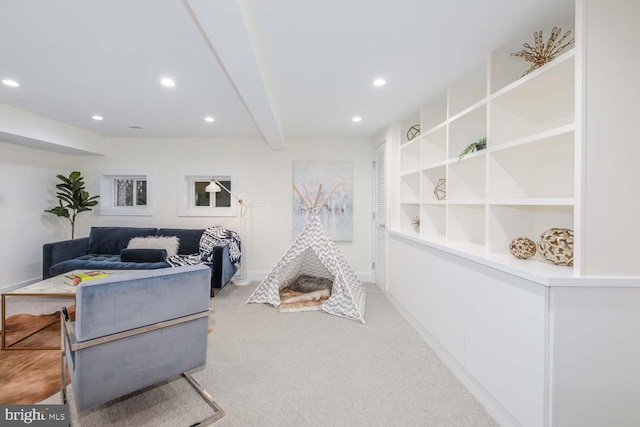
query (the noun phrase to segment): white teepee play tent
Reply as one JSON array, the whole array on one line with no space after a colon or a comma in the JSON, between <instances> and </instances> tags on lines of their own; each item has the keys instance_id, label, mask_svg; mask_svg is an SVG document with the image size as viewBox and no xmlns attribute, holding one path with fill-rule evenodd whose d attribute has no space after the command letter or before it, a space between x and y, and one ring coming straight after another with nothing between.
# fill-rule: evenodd
<instances>
[{"instance_id":1,"label":"white teepee play tent","mask_svg":"<svg viewBox=\"0 0 640 427\"><path fill-rule=\"evenodd\" d=\"M365 323L364 319L366 292L365 288L348 265L336 246L330 239L317 214L318 210L325 204L333 191L333 189L318 208L317 196L315 202L307 203L296 187L296 191L310 211L310 218L307 224L286 252L266 278L262 281L246 303L268 303L277 308L280 304L280 289L286 286L290 281L303 274L330 279L334 283L329 299L322 304L321 310L327 313L352 319Z\"/></svg>"}]
</instances>

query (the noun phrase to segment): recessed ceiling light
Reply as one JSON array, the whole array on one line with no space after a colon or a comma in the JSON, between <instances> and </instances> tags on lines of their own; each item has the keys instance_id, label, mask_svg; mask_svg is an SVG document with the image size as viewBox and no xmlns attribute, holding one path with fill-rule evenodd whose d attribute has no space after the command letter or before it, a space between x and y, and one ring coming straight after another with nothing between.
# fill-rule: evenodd
<instances>
[{"instance_id":1,"label":"recessed ceiling light","mask_svg":"<svg viewBox=\"0 0 640 427\"><path fill-rule=\"evenodd\" d=\"M354 122L358 122L362 121L362 118L358 116L356 116L352 118L353 123Z\"/></svg>"},{"instance_id":2,"label":"recessed ceiling light","mask_svg":"<svg viewBox=\"0 0 640 427\"><path fill-rule=\"evenodd\" d=\"M3 79L2 82L5 85L12 87L19 87L20 85L19 83L13 80L9 79Z\"/></svg>"},{"instance_id":3,"label":"recessed ceiling light","mask_svg":"<svg viewBox=\"0 0 640 427\"><path fill-rule=\"evenodd\" d=\"M373 85L376 86L384 86L386 84L386 80L382 78L377 78L373 81Z\"/></svg>"},{"instance_id":4,"label":"recessed ceiling light","mask_svg":"<svg viewBox=\"0 0 640 427\"><path fill-rule=\"evenodd\" d=\"M103 117L99 115L94 115L93 114L92 119L98 121L102 121L103 119Z\"/></svg>"},{"instance_id":5,"label":"recessed ceiling light","mask_svg":"<svg viewBox=\"0 0 640 427\"><path fill-rule=\"evenodd\" d=\"M213 122L216 120L213 117L209 116L208 116L203 119L207 122Z\"/></svg>"},{"instance_id":6,"label":"recessed ceiling light","mask_svg":"<svg viewBox=\"0 0 640 427\"><path fill-rule=\"evenodd\" d=\"M166 77L164 79L163 77L160 81L163 86L169 87L173 87L175 86L175 82L173 79Z\"/></svg>"}]
</instances>

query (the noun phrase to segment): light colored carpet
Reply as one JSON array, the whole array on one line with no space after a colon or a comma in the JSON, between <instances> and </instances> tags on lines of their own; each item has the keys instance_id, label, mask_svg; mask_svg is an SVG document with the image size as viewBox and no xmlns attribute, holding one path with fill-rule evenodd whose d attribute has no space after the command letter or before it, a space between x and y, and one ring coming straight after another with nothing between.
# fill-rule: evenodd
<instances>
[{"instance_id":1,"label":"light colored carpet","mask_svg":"<svg viewBox=\"0 0 640 427\"><path fill-rule=\"evenodd\" d=\"M213 331L209 336L208 366L194 373L194 377L210 392L227 413L215 426L437 426L497 426L482 407L395 310L376 286L368 284L366 325L320 312L280 313L273 307L264 305L248 305L244 303L256 286L256 282L245 287L227 286L210 301L215 310L210 319ZM176 379L132 397L77 414L72 403L72 424L82 426L185 426L208 415L209 408L190 388L184 379ZM58 403L60 397L55 395L41 403Z\"/></svg>"}]
</instances>

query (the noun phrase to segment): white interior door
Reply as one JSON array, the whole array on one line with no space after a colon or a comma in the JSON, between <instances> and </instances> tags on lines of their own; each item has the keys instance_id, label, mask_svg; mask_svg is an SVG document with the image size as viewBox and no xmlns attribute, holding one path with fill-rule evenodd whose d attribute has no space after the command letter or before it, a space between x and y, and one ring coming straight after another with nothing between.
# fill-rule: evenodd
<instances>
[{"instance_id":1,"label":"white interior door","mask_svg":"<svg viewBox=\"0 0 640 427\"><path fill-rule=\"evenodd\" d=\"M385 292L387 291L387 252L386 248L387 238L387 199L386 176L386 161L385 150L386 144L382 143L375 149L374 180L375 189L374 214L374 258L373 273L374 281L379 288Z\"/></svg>"}]
</instances>

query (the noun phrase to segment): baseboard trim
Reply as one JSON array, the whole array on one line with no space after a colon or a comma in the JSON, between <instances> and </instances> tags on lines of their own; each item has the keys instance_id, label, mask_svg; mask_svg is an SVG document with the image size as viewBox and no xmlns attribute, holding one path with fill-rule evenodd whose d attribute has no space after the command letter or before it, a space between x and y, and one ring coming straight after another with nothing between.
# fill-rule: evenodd
<instances>
[{"instance_id":1,"label":"baseboard trim","mask_svg":"<svg viewBox=\"0 0 640 427\"><path fill-rule=\"evenodd\" d=\"M248 280L255 281L261 281L266 278L269 273L270 272L255 271L251 272L251 271L246 274L247 275L246 279Z\"/></svg>"},{"instance_id":2,"label":"baseboard trim","mask_svg":"<svg viewBox=\"0 0 640 427\"><path fill-rule=\"evenodd\" d=\"M387 298L392 305L418 333L441 360L473 395L501 427L521 427L522 425L490 394L464 367L407 311L400 302L393 297L390 293L387 293Z\"/></svg>"},{"instance_id":3,"label":"baseboard trim","mask_svg":"<svg viewBox=\"0 0 640 427\"><path fill-rule=\"evenodd\" d=\"M373 281L371 272L355 272L356 275L361 282L371 282Z\"/></svg>"}]
</instances>

